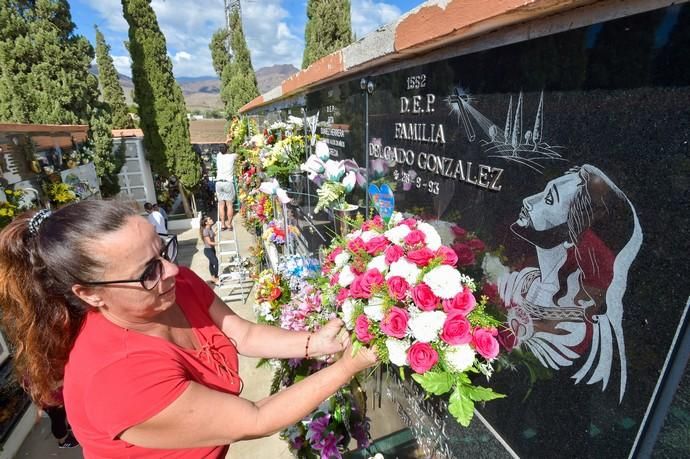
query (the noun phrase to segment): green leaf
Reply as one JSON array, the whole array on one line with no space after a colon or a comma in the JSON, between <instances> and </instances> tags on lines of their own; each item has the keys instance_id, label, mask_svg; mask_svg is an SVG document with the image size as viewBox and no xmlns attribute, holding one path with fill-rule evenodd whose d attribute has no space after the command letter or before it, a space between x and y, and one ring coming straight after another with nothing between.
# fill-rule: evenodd
<instances>
[{"instance_id":1,"label":"green leaf","mask_svg":"<svg viewBox=\"0 0 690 459\"><path fill-rule=\"evenodd\" d=\"M456 387L456 388L451 395L448 407L450 413L463 427L468 427L473 417L474 402L463 392L461 387Z\"/></svg>"},{"instance_id":2,"label":"green leaf","mask_svg":"<svg viewBox=\"0 0 690 459\"><path fill-rule=\"evenodd\" d=\"M398 368L400 377L402 381L405 381L405 375L404 368L402 367L400 367Z\"/></svg>"},{"instance_id":3,"label":"green leaf","mask_svg":"<svg viewBox=\"0 0 690 459\"><path fill-rule=\"evenodd\" d=\"M457 381L459 385L471 385L471 382L468 375L465 373L461 373L457 375Z\"/></svg>"},{"instance_id":4,"label":"green leaf","mask_svg":"<svg viewBox=\"0 0 690 459\"><path fill-rule=\"evenodd\" d=\"M466 394L474 401L487 401L496 399L501 398L505 398L505 394L496 393L490 388L479 386L464 386L463 389Z\"/></svg>"},{"instance_id":5,"label":"green leaf","mask_svg":"<svg viewBox=\"0 0 690 459\"><path fill-rule=\"evenodd\" d=\"M362 343L356 340L353 342L352 349L352 356L356 355L357 352L363 347Z\"/></svg>"},{"instance_id":6,"label":"green leaf","mask_svg":"<svg viewBox=\"0 0 690 459\"><path fill-rule=\"evenodd\" d=\"M413 374L412 377L426 392L436 395L441 395L450 391L453 386L453 379L450 374L443 372L438 372L428 371L423 374Z\"/></svg>"}]
</instances>

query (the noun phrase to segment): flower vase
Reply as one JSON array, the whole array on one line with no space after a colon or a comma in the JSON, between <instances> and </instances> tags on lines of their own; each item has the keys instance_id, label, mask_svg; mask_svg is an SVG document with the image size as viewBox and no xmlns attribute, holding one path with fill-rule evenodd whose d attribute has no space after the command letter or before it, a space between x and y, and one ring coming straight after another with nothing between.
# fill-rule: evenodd
<instances>
[{"instance_id":1,"label":"flower vase","mask_svg":"<svg viewBox=\"0 0 690 459\"><path fill-rule=\"evenodd\" d=\"M353 228L352 224L350 224L350 220L355 218L360 206L346 203L338 207L332 207L336 234L343 237L349 233Z\"/></svg>"}]
</instances>

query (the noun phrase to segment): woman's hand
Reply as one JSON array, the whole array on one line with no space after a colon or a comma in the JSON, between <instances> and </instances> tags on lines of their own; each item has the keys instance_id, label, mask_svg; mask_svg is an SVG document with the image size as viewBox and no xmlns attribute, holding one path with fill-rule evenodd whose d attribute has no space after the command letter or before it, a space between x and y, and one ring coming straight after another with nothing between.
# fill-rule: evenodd
<instances>
[{"instance_id":1,"label":"woman's hand","mask_svg":"<svg viewBox=\"0 0 690 459\"><path fill-rule=\"evenodd\" d=\"M332 319L318 331L313 334L310 340L308 354L310 358L342 352L347 346L350 340L349 333L343 328L344 322L340 319Z\"/></svg>"},{"instance_id":2,"label":"woman's hand","mask_svg":"<svg viewBox=\"0 0 690 459\"><path fill-rule=\"evenodd\" d=\"M376 348L360 347L355 353L351 344L348 341L348 345L344 351L338 363L341 363L353 375L363 370L373 366L378 362L378 357L376 352Z\"/></svg>"}]
</instances>

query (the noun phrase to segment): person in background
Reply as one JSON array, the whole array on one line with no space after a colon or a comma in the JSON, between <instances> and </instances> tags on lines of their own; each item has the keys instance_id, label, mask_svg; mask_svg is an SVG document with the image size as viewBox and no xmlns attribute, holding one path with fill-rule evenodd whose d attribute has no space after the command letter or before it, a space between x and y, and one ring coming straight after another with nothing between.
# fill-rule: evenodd
<instances>
[{"instance_id":1,"label":"person in background","mask_svg":"<svg viewBox=\"0 0 690 459\"><path fill-rule=\"evenodd\" d=\"M162 216L164 220L164 224L166 229L166 233L167 233L168 223L168 217L167 213L163 207L159 206L159 204L158 203L154 203L152 207L154 211L158 211Z\"/></svg>"},{"instance_id":2,"label":"person in background","mask_svg":"<svg viewBox=\"0 0 690 459\"><path fill-rule=\"evenodd\" d=\"M219 266L219 262L216 253L215 247L217 244L215 241L215 232L213 228L214 220L207 216L202 216L200 224L200 236L204 243L204 254L209 261L209 271L212 277L212 282L217 285L219 282L218 274Z\"/></svg>"},{"instance_id":3,"label":"person in background","mask_svg":"<svg viewBox=\"0 0 690 459\"><path fill-rule=\"evenodd\" d=\"M167 234L167 230L164 219L161 213L154 209L152 204L148 202L144 203L144 208L147 213L147 219L150 224L154 226L158 234Z\"/></svg>"},{"instance_id":4,"label":"person in background","mask_svg":"<svg viewBox=\"0 0 690 459\"><path fill-rule=\"evenodd\" d=\"M301 420L360 372L377 362L375 350L363 348L354 353L341 319L332 319L317 332L291 331L244 320L216 295L208 284L187 268L176 265L177 239L164 240L130 205L116 201L88 200L67 205L52 213L46 210L21 214L0 232L0 321L16 351L13 369L31 382L26 389L35 402L48 401L54 389L64 380L64 400L70 423L87 459L143 458L224 458L231 443L271 435ZM335 354L343 355L335 363L264 399L253 401L241 397L242 384L238 355L266 358L312 358Z\"/></svg>"},{"instance_id":5,"label":"person in background","mask_svg":"<svg viewBox=\"0 0 690 459\"><path fill-rule=\"evenodd\" d=\"M237 153L229 153L228 150L219 152L216 156L216 162L217 170L215 187L218 204L219 219L222 230L228 229L232 230L233 226L232 221L234 213L234 203L236 195L235 190L234 165Z\"/></svg>"}]
</instances>

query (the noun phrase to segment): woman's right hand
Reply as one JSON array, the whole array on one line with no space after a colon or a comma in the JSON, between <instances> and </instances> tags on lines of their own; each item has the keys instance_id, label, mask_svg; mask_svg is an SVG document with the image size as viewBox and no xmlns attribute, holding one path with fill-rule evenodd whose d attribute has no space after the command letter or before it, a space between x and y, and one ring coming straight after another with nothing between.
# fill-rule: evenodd
<instances>
[{"instance_id":1,"label":"woman's right hand","mask_svg":"<svg viewBox=\"0 0 690 459\"><path fill-rule=\"evenodd\" d=\"M375 348L360 347L353 356L352 342L349 343L343 352L339 362L353 375L367 368L374 366L378 361L378 357Z\"/></svg>"}]
</instances>

